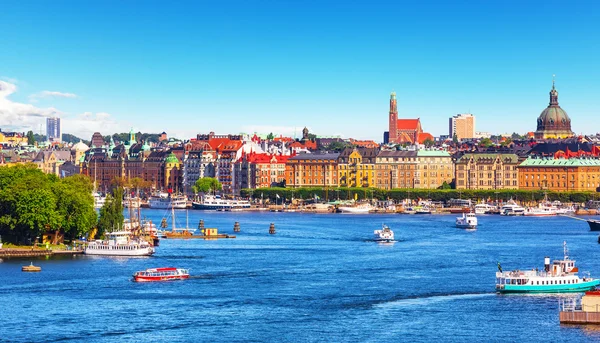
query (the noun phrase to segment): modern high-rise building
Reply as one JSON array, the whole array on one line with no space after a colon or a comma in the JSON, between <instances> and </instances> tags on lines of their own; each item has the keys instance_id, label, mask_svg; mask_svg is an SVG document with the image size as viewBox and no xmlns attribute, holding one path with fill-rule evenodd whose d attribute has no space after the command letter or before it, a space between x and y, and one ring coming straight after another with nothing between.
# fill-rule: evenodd
<instances>
[{"instance_id":1,"label":"modern high-rise building","mask_svg":"<svg viewBox=\"0 0 600 343\"><path fill-rule=\"evenodd\" d=\"M60 118L56 117L52 117L54 118L47 118L47 123L46 132L47 138L49 142L58 142L62 141L61 127L60 122Z\"/></svg>"},{"instance_id":2,"label":"modern high-rise building","mask_svg":"<svg viewBox=\"0 0 600 343\"><path fill-rule=\"evenodd\" d=\"M457 114L449 119L449 135L453 138L456 134L457 140L476 138L475 129L475 117L471 114Z\"/></svg>"}]
</instances>

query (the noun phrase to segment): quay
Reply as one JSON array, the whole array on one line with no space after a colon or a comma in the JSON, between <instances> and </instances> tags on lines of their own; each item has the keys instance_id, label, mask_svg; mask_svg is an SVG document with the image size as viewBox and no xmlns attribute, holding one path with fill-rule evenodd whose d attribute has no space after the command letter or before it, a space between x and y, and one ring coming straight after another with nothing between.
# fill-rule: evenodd
<instances>
[{"instance_id":1,"label":"quay","mask_svg":"<svg viewBox=\"0 0 600 343\"><path fill-rule=\"evenodd\" d=\"M83 254L83 250L57 250L35 249L11 248L0 249L0 258L15 257L37 257L41 256L64 255L74 255Z\"/></svg>"},{"instance_id":2,"label":"quay","mask_svg":"<svg viewBox=\"0 0 600 343\"><path fill-rule=\"evenodd\" d=\"M561 324L579 324L583 325L588 324L600 324L600 291L588 291L581 299L579 304L573 299L565 300L561 303L561 307L559 315L559 320Z\"/></svg>"}]
</instances>

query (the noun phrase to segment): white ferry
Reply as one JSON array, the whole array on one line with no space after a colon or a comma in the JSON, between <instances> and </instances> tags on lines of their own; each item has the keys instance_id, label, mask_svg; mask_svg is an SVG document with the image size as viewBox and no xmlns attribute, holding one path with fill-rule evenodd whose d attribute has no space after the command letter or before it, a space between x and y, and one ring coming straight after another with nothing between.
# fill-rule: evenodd
<instances>
[{"instance_id":1,"label":"white ferry","mask_svg":"<svg viewBox=\"0 0 600 343\"><path fill-rule=\"evenodd\" d=\"M193 202L192 205L194 209L207 210L233 211L238 210L251 208L250 202L246 200L224 199L217 195L206 195L202 197L201 202Z\"/></svg>"},{"instance_id":2,"label":"white ferry","mask_svg":"<svg viewBox=\"0 0 600 343\"><path fill-rule=\"evenodd\" d=\"M543 203L542 203L535 207L529 207L525 210L524 215L527 216L554 216L558 214L556 210L556 208L547 205Z\"/></svg>"},{"instance_id":3,"label":"white ferry","mask_svg":"<svg viewBox=\"0 0 600 343\"><path fill-rule=\"evenodd\" d=\"M522 207L517 204L511 199L506 204L501 207L500 212L501 215L513 216L517 216L522 215L525 213L525 208Z\"/></svg>"},{"instance_id":4,"label":"white ferry","mask_svg":"<svg viewBox=\"0 0 600 343\"><path fill-rule=\"evenodd\" d=\"M128 231L114 231L116 232L107 233L108 240L96 240L89 243L83 252L88 255L119 256L149 256L154 253L154 249L148 242L137 239L132 239L131 233Z\"/></svg>"},{"instance_id":5,"label":"white ferry","mask_svg":"<svg viewBox=\"0 0 600 343\"><path fill-rule=\"evenodd\" d=\"M455 223L456 227L466 229L476 229L478 222L476 215L473 213L463 213L462 217L457 217Z\"/></svg>"},{"instance_id":6,"label":"white ferry","mask_svg":"<svg viewBox=\"0 0 600 343\"><path fill-rule=\"evenodd\" d=\"M383 224L382 229L378 230L374 230L374 234L375 236L374 240L378 242L388 242L386 243L394 242L394 233L387 225Z\"/></svg>"},{"instance_id":7,"label":"white ferry","mask_svg":"<svg viewBox=\"0 0 600 343\"><path fill-rule=\"evenodd\" d=\"M564 253L564 258L561 260L556 260L550 265L550 257L545 257L544 264L544 271L538 271L537 269L527 270L515 270L508 272L503 272L499 262L498 265L499 272L496 272L496 290L501 293L545 293L568 292L583 292L595 288L600 282L600 280L589 277L589 276L581 278L578 275L578 269L575 265L575 261L569 259L566 242L563 243Z\"/></svg>"},{"instance_id":8,"label":"white ferry","mask_svg":"<svg viewBox=\"0 0 600 343\"><path fill-rule=\"evenodd\" d=\"M99 209L103 207L106 201L106 197L97 192L93 192L92 195L94 199L94 207L95 209Z\"/></svg>"},{"instance_id":9,"label":"white ferry","mask_svg":"<svg viewBox=\"0 0 600 343\"><path fill-rule=\"evenodd\" d=\"M475 214L486 214L487 212L496 210L496 207L486 203L484 204L476 204L474 210L475 210Z\"/></svg>"},{"instance_id":10,"label":"white ferry","mask_svg":"<svg viewBox=\"0 0 600 343\"><path fill-rule=\"evenodd\" d=\"M344 206L338 207L338 209L341 213L360 214L367 214L371 211L375 210L375 207L367 203L365 204L361 204L353 206Z\"/></svg>"},{"instance_id":11,"label":"white ferry","mask_svg":"<svg viewBox=\"0 0 600 343\"><path fill-rule=\"evenodd\" d=\"M178 209L183 209L187 208L187 198L182 195L176 195L171 194L171 195L166 197L162 195L158 196L154 196L149 199L149 207L157 209L169 209L173 208Z\"/></svg>"}]
</instances>

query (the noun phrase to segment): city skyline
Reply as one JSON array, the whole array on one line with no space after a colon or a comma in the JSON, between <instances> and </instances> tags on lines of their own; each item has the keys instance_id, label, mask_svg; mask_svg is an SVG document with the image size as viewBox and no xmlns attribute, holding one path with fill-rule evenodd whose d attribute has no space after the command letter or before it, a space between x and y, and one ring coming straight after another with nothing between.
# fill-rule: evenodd
<instances>
[{"instance_id":1,"label":"city skyline","mask_svg":"<svg viewBox=\"0 0 600 343\"><path fill-rule=\"evenodd\" d=\"M7 26L3 42L6 52L0 65L0 111L3 128L38 132L46 117L60 116L63 132L89 138L94 131L127 132L131 126L141 132L163 132L185 139L200 133L270 132L291 136L305 126L318 135L383 141L382 132L387 130L389 93L395 90L398 98L398 118L420 118L424 129L436 136L447 134L449 118L459 113L471 113L477 117L477 130L495 133L529 132L536 130L536 119L547 106L553 73L557 75L556 87L560 94L560 104L571 117L575 134L598 132L590 123L594 121L598 71L594 62L599 50L591 43L599 32L594 1L569 4L554 1L497 4L428 2L424 4L393 4L385 3L355 4L317 3L291 4L244 3L226 4L183 3L162 8L158 2L138 9L134 4L64 2L52 5L41 2L7 4L0 17ZM547 19L560 12L560 24Z\"/></svg>"}]
</instances>

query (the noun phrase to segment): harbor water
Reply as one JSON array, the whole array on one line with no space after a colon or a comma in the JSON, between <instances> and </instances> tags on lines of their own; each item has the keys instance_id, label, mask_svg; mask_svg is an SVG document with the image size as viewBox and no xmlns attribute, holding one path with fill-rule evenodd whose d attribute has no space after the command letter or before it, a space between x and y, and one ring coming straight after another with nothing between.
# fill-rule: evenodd
<instances>
[{"instance_id":1,"label":"harbor water","mask_svg":"<svg viewBox=\"0 0 600 343\"><path fill-rule=\"evenodd\" d=\"M4 259L0 265L0 304L4 318L0 330L0 341L11 342L413 342L443 341L448 342L583 342L600 340L600 328L559 325L559 300L578 295L497 295L494 288L498 261L505 270L543 268L544 257L561 258L563 241L567 241L571 258L577 261L580 271L589 271L592 276L600 277L600 247L595 233L590 232L586 222L563 217L546 218L479 216L479 227L475 232L454 228L455 215L370 215L239 212L206 212L189 210L189 226L196 227L202 218L207 228L217 227L220 233L233 233L234 222L239 221L241 228L236 239L206 240L161 240L155 256L140 258L82 256L42 259ZM166 266L190 269L191 279L164 283L133 283L130 278L135 271ZM381 228L383 222L395 231L397 243L381 244L371 241L374 230ZM142 209L142 215L158 225L169 211ZM42 273L21 273L21 266L31 262L42 267ZM177 226L185 225L186 211L177 211ZM275 223L277 234L269 235L269 223Z\"/></svg>"}]
</instances>

